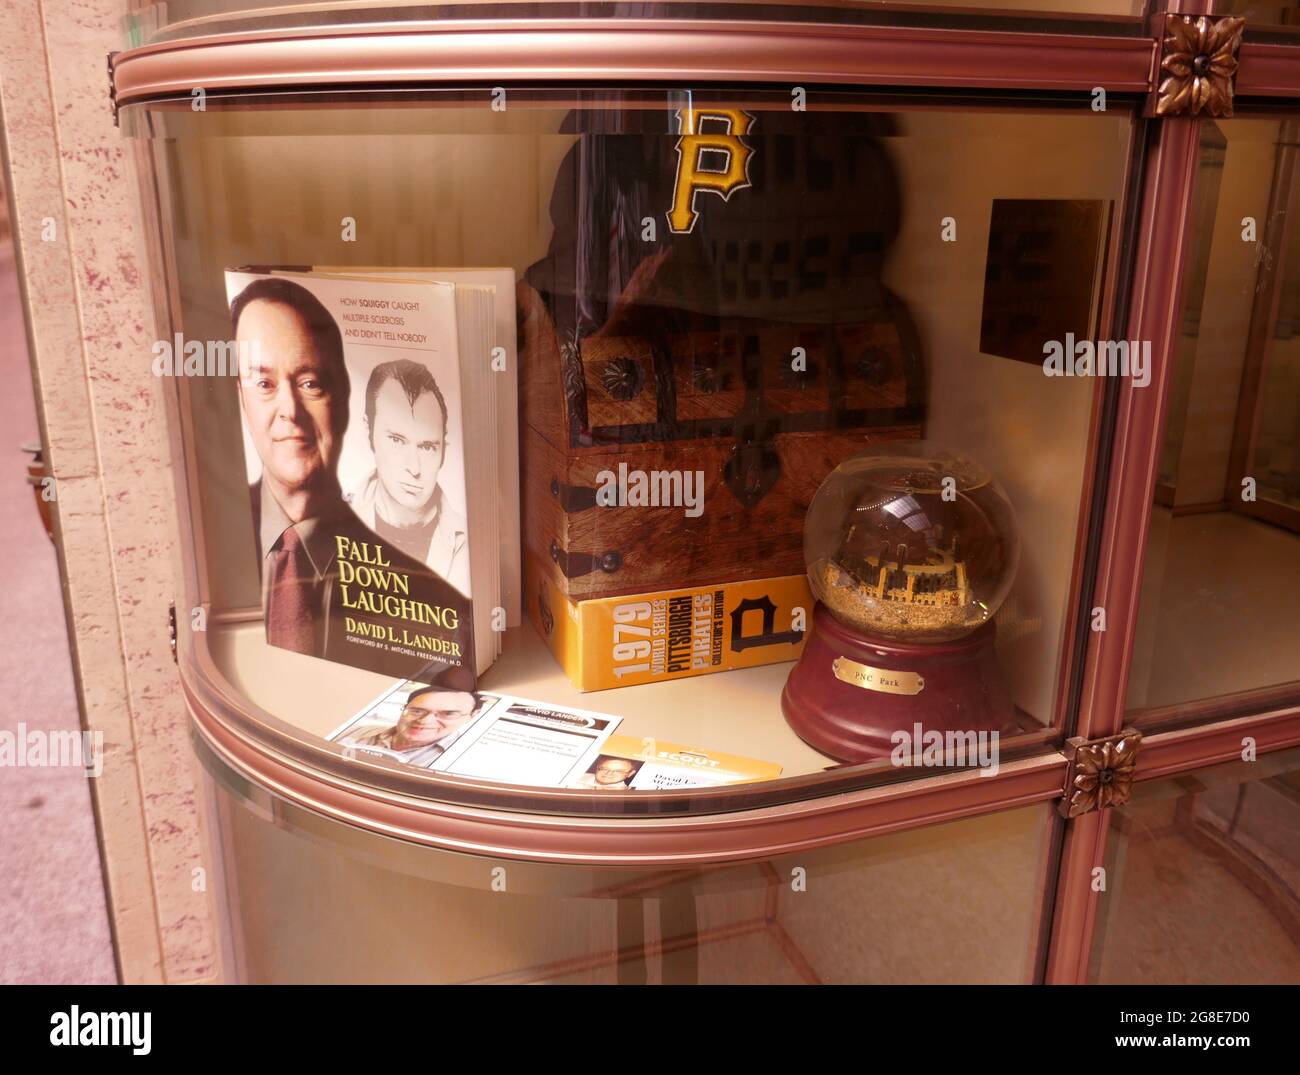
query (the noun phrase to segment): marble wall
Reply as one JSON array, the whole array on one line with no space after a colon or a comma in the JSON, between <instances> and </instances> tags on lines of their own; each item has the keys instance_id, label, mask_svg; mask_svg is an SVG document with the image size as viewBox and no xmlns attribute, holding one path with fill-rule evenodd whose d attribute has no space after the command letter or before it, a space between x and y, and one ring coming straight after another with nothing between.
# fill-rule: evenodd
<instances>
[{"instance_id":1,"label":"marble wall","mask_svg":"<svg viewBox=\"0 0 1300 1075\"><path fill-rule=\"evenodd\" d=\"M167 612L178 578L178 538L162 384L149 373L150 345L165 334L155 323L132 147L114 126L108 95L106 54L120 46L120 25L128 0L6 0L5 34L0 35L0 93L14 214L12 224L23 274L40 422L57 486L57 523L73 656L85 727L104 732L104 773L93 785L121 978L125 982L205 982L220 977L212 900L216 874L207 860L196 799L197 775L169 640Z\"/></svg>"}]
</instances>

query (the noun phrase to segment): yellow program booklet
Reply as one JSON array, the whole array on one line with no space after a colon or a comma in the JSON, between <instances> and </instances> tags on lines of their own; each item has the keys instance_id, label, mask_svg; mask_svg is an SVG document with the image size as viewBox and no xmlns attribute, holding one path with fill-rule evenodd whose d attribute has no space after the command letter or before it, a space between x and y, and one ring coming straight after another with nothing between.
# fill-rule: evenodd
<instances>
[{"instance_id":1,"label":"yellow program booklet","mask_svg":"<svg viewBox=\"0 0 1300 1075\"><path fill-rule=\"evenodd\" d=\"M570 787L606 791L671 790L681 788L704 787L769 780L779 777L782 766L770 762L656 740L652 737L639 738L623 735L612 735L603 743L599 753Z\"/></svg>"}]
</instances>

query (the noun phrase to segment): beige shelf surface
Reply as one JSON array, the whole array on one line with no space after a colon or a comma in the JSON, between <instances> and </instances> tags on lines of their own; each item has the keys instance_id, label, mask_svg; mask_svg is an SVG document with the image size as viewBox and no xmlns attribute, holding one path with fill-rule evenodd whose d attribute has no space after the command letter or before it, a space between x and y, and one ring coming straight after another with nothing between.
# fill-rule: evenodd
<instances>
[{"instance_id":1,"label":"beige shelf surface","mask_svg":"<svg viewBox=\"0 0 1300 1075\"><path fill-rule=\"evenodd\" d=\"M620 734L780 763L783 777L813 774L838 764L805 744L789 729L780 708L780 694L792 662L588 693L575 689L530 625L508 631L504 653L482 679L481 689L548 703L622 716ZM209 642L214 661L234 689L248 701L303 732L323 738L398 682L390 678L266 645L261 621L219 624L209 629Z\"/></svg>"}]
</instances>

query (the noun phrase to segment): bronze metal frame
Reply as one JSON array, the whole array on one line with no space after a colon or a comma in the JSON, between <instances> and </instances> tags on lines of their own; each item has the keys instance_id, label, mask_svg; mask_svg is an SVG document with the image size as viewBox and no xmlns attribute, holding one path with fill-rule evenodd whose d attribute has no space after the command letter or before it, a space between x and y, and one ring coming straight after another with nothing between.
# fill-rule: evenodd
<instances>
[{"instance_id":1,"label":"bronze metal frame","mask_svg":"<svg viewBox=\"0 0 1300 1075\"><path fill-rule=\"evenodd\" d=\"M1248 42L1242 44L1239 54L1239 67L1236 78L1236 97L1275 98L1300 98L1300 58L1296 46Z\"/></svg>"},{"instance_id":2,"label":"bronze metal frame","mask_svg":"<svg viewBox=\"0 0 1300 1075\"><path fill-rule=\"evenodd\" d=\"M1047 984L1074 984L1084 982L1091 951L1098 893L1094 889L1094 870L1104 864L1107 838L1113 811L1102 810L1084 814L1068 823L1056 884L1055 901L1044 979Z\"/></svg>"},{"instance_id":3,"label":"bronze metal frame","mask_svg":"<svg viewBox=\"0 0 1300 1075\"><path fill-rule=\"evenodd\" d=\"M1105 609L1107 630L1091 634L1083 694L1076 734L1089 740L1117 733L1123 723L1132 642L1136 629L1142 568L1155 489L1164 418L1181 309L1185 239L1192 220L1192 198L1199 143L1197 121L1187 118L1159 120L1156 140L1148 155L1127 338L1152 341L1151 383L1143 389L1122 383L1112 450L1107 516L1103 534L1093 606Z\"/></svg>"},{"instance_id":4,"label":"bronze metal frame","mask_svg":"<svg viewBox=\"0 0 1300 1075\"><path fill-rule=\"evenodd\" d=\"M1160 120L1148 157L1127 338L1152 340L1152 380L1144 390L1122 385L1112 455L1108 518L1103 536L1094 606L1105 608L1107 629L1091 636L1077 735L1088 740L1117 734L1124 723L1128 676L1137 621L1141 581L1178 325L1182 310L1183 261L1192 214L1199 136L1197 120L1180 117ZM1092 886L1092 871L1103 863L1110 811L1098 811L1070 820L1059 873L1046 980L1057 983L1082 981L1087 969L1098 894ZM1138 768L1141 779L1154 751L1146 751Z\"/></svg>"},{"instance_id":5,"label":"bronze metal frame","mask_svg":"<svg viewBox=\"0 0 1300 1075\"><path fill-rule=\"evenodd\" d=\"M195 42L166 42L116 54L110 70L116 106L167 96L188 96L199 86L208 93L254 89L465 83L503 84L561 79L568 82L711 81L985 88L1089 92L1099 86L1111 93L1148 91L1156 43L1149 38L997 32L880 26L626 19L536 20L460 21L437 24L406 23L351 30L329 29L218 35Z\"/></svg>"},{"instance_id":6,"label":"bronze metal frame","mask_svg":"<svg viewBox=\"0 0 1300 1075\"><path fill-rule=\"evenodd\" d=\"M1138 780L1154 779L1240 757L1245 737L1255 738L1257 752L1286 748L1300 741L1300 713L1294 684L1186 705L1126 713L1127 685L1145 552L1178 324L1181 319L1186 235L1191 224L1198 149L1197 121L1184 117L1160 121L1158 139L1149 158L1130 338L1153 339L1153 377L1145 398L1129 399L1125 423L1132 436L1116 436L1108 539L1099 571L1098 605L1107 608L1107 630L1096 635L1088 663L1088 689L1079 722L1079 735L1094 739L1117 733L1123 723L1139 724L1146 732L1137 771ZM1062 857L1046 981L1079 984L1086 980L1098 894L1091 885L1092 871L1104 862L1109 811L1071 820ZM1195 726L1159 733L1160 728L1194 721Z\"/></svg>"}]
</instances>

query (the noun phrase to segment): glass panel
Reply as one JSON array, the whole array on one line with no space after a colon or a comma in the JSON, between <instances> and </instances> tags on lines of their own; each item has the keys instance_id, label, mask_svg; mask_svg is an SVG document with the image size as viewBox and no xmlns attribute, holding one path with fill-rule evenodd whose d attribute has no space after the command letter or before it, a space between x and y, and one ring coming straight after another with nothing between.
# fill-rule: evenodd
<instances>
[{"instance_id":1,"label":"glass panel","mask_svg":"<svg viewBox=\"0 0 1300 1075\"><path fill-rule=\"evenodd\" d=\"M235 980L254 983L488 983L609 984L1026 983L1037 978L1045 879L1054 867L1054 810L1048 803L770 860L703 871L552 866L435 851L338 825L245 786L234 791L230 772L216 763L217 780L208 780L223 858L225 921Z\"/></svg>"},{"instance_id":2,"label":"glass panel","mask_svg":"<svg viewBox=\"0 0 1300 1075\"><path fill-rule=\"evenodd\" d=\"M1106 984L1295 984L1300 981L1300 802L1300 749L1136 785L1131 802L1113 812L1106 861L1106 891L1100 896L1089 981Z\"/></svg>"},{"instance_id":3,"label":"glass panel","mask_svg":"<svg viewBox=\"0 0 1300 1075\"><path fill-rule=\"evenodd\" d=\"M1300 183L1296 166L1297 122L1239 118L1205 126L1197 198L1199 219L1188 269L1186 310L1171 395L1148 549L1129 696L1138 723L1199 719L1279 705L1300 695L1300 651Z\"/></svg>"},{"instance_id":4,"label":"glass panel","mask_svg":"<svg viewBox=\"0 0 1300 1075\"><path fill-rule=\"evenodd\" d=\"M820 483L841 459L924 440L979 463L926 486L913 466L844 548L854 594L917 629L864 636L873 648L808 680L807 713L826 686L847 698L833 716L871 714L873 742L862 780L900 777L891 731L982 729L1007 754L1040 747L1060 730L1079 532L1099 379L1043 377L1042 340L1089 337L1106 314L1133 116L1028 106L982 111L854 93L819 93L807 114L791 113L786 95L736 91L543 93L512 90L508 111L494 113L481 93L252 100L125 110L124 123L153 133L176 329L188 340L226 340L231 322L223 270L245 265L390 267L505 266L520 283L523 618L480 683L484 689L621 716L620 734L640 742L672 742L772 763L798 796L849 778L839 762L865 760L791 729L781 697L812 602L805 583L804 516ZM267 645L249 487L260 471L240 425L248 416L234 376L177 377L197 548L195 605L207 605L206 631L184 634L205 650L224 696L244 699L252 724L314 744L394 684L391 678ZM706 190L692 203L699 227L670 233L682 115L748 123L746 183L725 200ZM688 464L708 492L701 509L597 505L601 474ZM691 630L647 611L602 629L590 607L616 618L681 587L699 586L708 609L687 599ZM687 663L640 659L637 631L678 648L704 637L696 668L737 667L678 679ZM1007 599L998 607L1003 568L1014 570L1016 536L1021 555ZM357 379L351 411L360 419L370 405ZM372 459L364 434L351 432L357 461ZM1000 516L994 486L1006 491L1015 524ZM959 630L924 628L950 618ZM991 611L996 624L969 631Z\"/></svg>"},{"instance_id":5,"label":"glass panel","mask_svg":"<svg viewBox=\"0 0 1300 1075\"><path fill-rule=\"evenodd\" d=\"M1217 14L1241 16L1246 17L1248 34L1253 29L1259 27L1281 27L1300 30L1300 0L1218 0L1214 9Z\"/></svg>"},{"instance_id":6,"label":"glass panel","mask_svg":"<svg viewBox=\"0 0 1300 1075\"><path fill-rule=\"evenodd\" d=\"M434 5L425 0L336 0L324 3L305 0L169 0L145 5L127 19L127 47L224 33L432 20L465 19L617 18L754 19L802 22L896 24L994 29L1047 30L1132 36L1143 34L1143 0L988 0L982 4L964 0L928 0L924 3L879 3L872 0L709 0L705 3L666 0L630 5L614 2L576 2L572 0L537 0L523 3L506 0L463 0Z\"/></svg>"}]
</instances>

